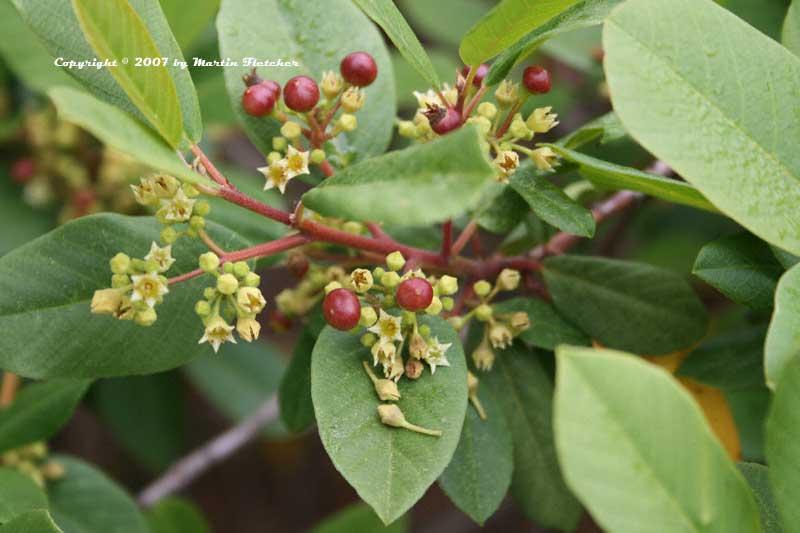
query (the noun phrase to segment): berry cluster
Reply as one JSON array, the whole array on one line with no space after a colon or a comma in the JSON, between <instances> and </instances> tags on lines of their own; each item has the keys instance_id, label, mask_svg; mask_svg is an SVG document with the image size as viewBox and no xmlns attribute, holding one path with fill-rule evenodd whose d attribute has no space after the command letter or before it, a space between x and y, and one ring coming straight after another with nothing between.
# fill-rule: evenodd
<instances>
[{"instance_id":1,"label":"berry cluster","mask_svg":"<svg viewBox=\"0 0 800 533\"><path fill-rule=\"evenodd\" d=\"M258 169L266 178L265 189L276 188L284 193L287 182L295 176L309 173L308 162L318 165L326 176L333 172L324 149L337 150L331 145L326 143L343 132L350 132L357 128L358 122L354 115L365 103L366 95L363 88L373 83L378 73L377 65L373 57L365 52L352 52L341 61L339 74L329 71L325 72L319 85L310 77L303 75L296 76L287 81L282 90L277 81L260 79L254 70L243 78L247 87L242 96L241 104L244 111L255 118L272 117L283 123L280 137L273 138L273 151L267 157L267 165ZM338 152L334 154L340 162L345 163L348 158ZM326 98L320 104L321 94Z\"/></svg>"},{"instance_id":2,"label":"berry cluster","mask_svg":"<svg viewBox=\"0 0 800 533\"><path fill-rule=\"evenodd\" d=\"M358 332L361 327L367 328L361 339L363 346L371 348L374 366L381 365L386 378L395 382L403 375L410 379L417 379L422 374L424 362L429 365L432 374L438 366L450 366L445 354L451 345L441 343L438 338L433 336L428 326L419 324L417 313L437 315L443 310L452 309L454 302L450 296L458 291L457 279L447 275L438 279L426 277L422 271L409 269L403 276L398 272L405 266L405 260L400 252L394 252L386 257L387 270L379 266L372 271L361 268L354 270L344 282L332 281L325 288L326 294L323 304L323 313L328 323L338 330ZM409 356L404 362L403 353L406 348Z\"/></svg>"},{"instance_id":3,"label":"berry cluster","mask_svg":"<svg viewBox=\"0 0 800 533\"><path fill-rule=\"evenodd\" d=\"M539 66L531 66L525 69L522 76L522 85L526 90L520 95L519 84L504 79L494 93L495 102L480 102L487 89L482 82L488 71L488 66L483 64L473 69L465 67L457 74L455 88L445 84L441 90L429 90L424 93L414 91L419 107L412 121L398 121L398 132L402 136L422 142L426 142L452 131L467 123L475 125L483 137L484 149L493 161L497 172L496 179L505 184L520 165L520 154L526 154L539 170L552 171L557 155L550 147L530 148L519 143L532 141L535 134L546 133L559 124L551 107L537 108L525 119L520 111L530 94L547 94L551 88L550 72Z\"/></svg>"},{"instance_id":4,"label":"berry cluster","mask_svg":"<svg viewBox=\"0 0 800 533\"><path fill-rule=\"evenodd\" d=\"M41 488L45 488L46 482L57 480L63 477L65 473L64 466L60 463L48 459L48 452L47 445L43 442L39 441L21 447L3 452L0 456L0 467L14 469L28 476Z\"/></svg>"}]
</instances>

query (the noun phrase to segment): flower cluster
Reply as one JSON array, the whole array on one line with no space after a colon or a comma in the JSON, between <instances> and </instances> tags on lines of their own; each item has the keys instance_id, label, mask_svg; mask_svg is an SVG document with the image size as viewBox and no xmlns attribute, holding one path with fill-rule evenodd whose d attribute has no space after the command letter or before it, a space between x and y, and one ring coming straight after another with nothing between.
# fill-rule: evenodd
<instances>
[{"instance_id":1,"label":"flower cluster","mask_svg":"<svg viewBox=\"0 0 800 533\"><path fill-rule=\"evenodd\" d=\"M288 317L292 317L305 315L324 298L325 294L324 288L331 282L345 283L347 277L346 272L339 266L322 267L317 265L309 265L305 262L302 280L293 288L287 288L278 293L275 299L276 306L281 313ZM289 255L288 263L291 267L293 256Z\"/></svg>"},{"instance_id":2,"label":"flower cluster","mask_svg":"<svg viewBox=\"0 0 800 533\"><path fill-rule=\"evenodd\" d=\"M156 209L156 219L165 226L161 234L161 241L171 245L180 235L184 234L195 238L205 225L205 217L210 211L210 204L205 200L198 200L200 193L195 187L187 183L182 183L175 177L164 174L158 174L140 178L139 184L131 186L136 201L141 205ZM175 229L176 225L181 225L185 230L179 231Z\"/></svg>"},{"instance_id":3,"label":"flower cluster","mask_svg":"<svg viewBox=\"0 0 800 533\"><path fill-rule=\"evenodd\" d=\"M48 452L47 445L43 442L39 441L21 447L3 452L0 456L0 467L15 469L31 478L40 488L44 488L47 481L56 480L62 478L65 472L63 465L54 461L48 460Z\"/></svg>"},{"instance_id":4,"label":"flower cluster","mask_svg":"<svg viewBox=\"0 0 800 533\"><path fill-rule=\"evenodd\" d=\"M246 342L251 342L259 337L261 326L255 317L266 307L266 301L259 288L260 276L250 270L249 265L243 261L233 263L227 262L220 266L220 258L211 251L200 256L199 264L202 270L216 278L215 286L206 288L203 293L204 298L196 303L195 310L202 320L205 327L204 334L198 343L209 343L216 353L224 342L236 343L233 333L234 329ZM230 324L235 320L235 326Z\"/></svg>"},{"instance_id":5,"label":"flower cluster","mask_svg":"<svg viewBox=\"0 0 800 533\"><path fill-rule=\"evenodd\" d=\"M550 89L550 76L548 71L538 66L528 67L523 74L522 83L526 90L521 93L518 83L507 80L502 81L494 93L495 103L487 101L477 104L486 89L481 85L488 69L484 64L472 72L467 68L458 73L455 89L445 83L439 91L431 89L426 92L413 92L419 106L413 120L398 120L398 131L401 136L426 142L460 127L464 124L473 124L482 135L484 148L495 166L497 180L505 184L520 166L520 154L527 155L538 169L552 172L558 155L549 147L530 148L519 143L533 141L535 135L548 132L559 124L556 114L552 112L552 107L535 108L526 118L520 111L530 94L546 94Z\"/></svg>"},{"instance_id":6,"label":"flower cluster","mask_svg":"<svg viewBox=\"0 0 800 533\"><path fill-rule=\"evenodd\" d=\"M478 302L473 302L472 308L465 316L453 316L448 319L456 330L460 330L473 318L484 323L484 333L481 341L472 354L473 362L478 370L491 370L495 359L495 350L503 350L511 345L514 338L530 327L528 314L524 312L517 312L502 314L497 314L491 301L499 292L516 290L520 282L520 272L512 269L505 269L499 274L494 286L486 280L477 281L473 286L473 291L478 298Z\"/></svg>"}]
</instances>

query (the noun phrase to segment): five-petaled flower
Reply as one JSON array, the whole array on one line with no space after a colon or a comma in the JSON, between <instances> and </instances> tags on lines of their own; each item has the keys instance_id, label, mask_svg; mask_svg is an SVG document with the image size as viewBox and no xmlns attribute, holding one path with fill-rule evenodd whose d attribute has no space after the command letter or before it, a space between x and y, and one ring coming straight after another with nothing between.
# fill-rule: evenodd
<instances>
[{"instance_id":1,"label":"five-petaled flower","mask_svg":"<svg viewBox=\"0 0 800 533\"><path fill-rule=\"evenodd\" d=\"M536 133L545 133L549 131L559 124L557 119L558 115L554 113L551 113L552 107L536 108L526 121L527 126Z\"/></svg>"},{"instance_id":2,"label":"five-petaled flower","mask_svg":"<svg viewBox=\"0 0 800 533\"><path fill-rule=\"evenodd\" d=\"M452 343L441 343L437 337L435 337L428 342L428 349L424 356L424 360L429 364L432 374L434 374L437 366L451 366L445 355L447 351L452 345Z\"/></svg>"},{"instance_id":3,"label":"five-petaled flower","mask_svg":"<svg viewBox=\"0 0 800 533\"><path fill-rule=\"evenodd\" d=\"M505 183L511 175L515 172L519 165L519 157L517 153L509 150L499 152L493 162L499 171L498 180Z\"/></svg>"},{"instance_id":4,"label":"five-petaled flower","mask_svg":"<svg viewBox=\"0 0 800 533\"><path fill-rule=\"evenodd\" d=\"M403 341L401 322L400 317L396 317L387 313L381 308L378 321L367 331L377 334L379 338L378 344L390 343L394 341Z\"/></svg>"},{"instance_id":5,"label":"five-petaled flower","mask_svg":"<svg viewBox=\"0 0 800 533\"><path fill-rule=\"evenodd\" d=\"M242 287L237 292L237 302L242 309L251 314L259 313L265 307L266 302L260 290L256 287Z\"/></svg>"},{"instance_id":6,"label":"five-petaled flower","mask_svg":"<svg viewBox=\"0 0 800 533\"><path fill-rule=\"evenodd\" d=\"M144 302L148 307L152 308L155 304L160 302L163 296L169 292L167 285L164 278L160 277L156 271L144 274L131 276L132 284L132 294L130 299L133 303L140 301Z\"/></svg>"},{"instance_id":7,"label":"five-petaled flower","mask_svg":"<svg viewBox=\"0 0 800 533\"><path fill-rule=\"evenodd\" d=\"M287 167L287 179L291 179L299 175L309 174L308 164L309 162L309 151L300 151L289 145L285 159Z\"/></svg>"},{"instance_id":8,"label":"five-petaled flower","mask_svg":"<svg viewBox=\"0 0 800 533\"><path fill-rule=\"evenodd\" d=\"M290 178L289 175L288 165L285 159L280 159L273 162L267 166L258 168L258 171L262 173L265 177L266 181L264 187L265 191L276 187L283 195L285 192L286 184Z\"/></svg>"},{"instance_id":9,"label":"five-petaled flower","mask_svg":"<svg viewBox=\"0 0 800 533\"><path fill-rule=\"evenodd\" d=\"M188 221L191 217L196 200L188 198L182 189L178 189L174 196L169 199L161 199L161 210L165 220L171 222L183 222Z\"/></svg>"},{"instance_id":10,"label":"five-petaled flower","mask_svg":"<svg viewBox=\"0 0 800 533\"><path fill-rule=\"evenodd\" d=\"M215 353L217 353L221 344L225 342L237 343L232 333L235 327L230 325L221 317L217 315L208 320L203 337L197 342L200 344L207 342L211 345Z\"/></svg>"},{"instance_id":11,"label":"five-petaled flower","mask_svg":"<svg viewBox=\"0 0 800 533\"><path fill-rule=\"evenodd\" d=\"M160 248L156 242L152 242L150 250L148 254L143 258L147 261L155 261L159 266L159 272L166 272L172 265L175 261L171 254L171 244Z\"/></svg>"}]
</instances>

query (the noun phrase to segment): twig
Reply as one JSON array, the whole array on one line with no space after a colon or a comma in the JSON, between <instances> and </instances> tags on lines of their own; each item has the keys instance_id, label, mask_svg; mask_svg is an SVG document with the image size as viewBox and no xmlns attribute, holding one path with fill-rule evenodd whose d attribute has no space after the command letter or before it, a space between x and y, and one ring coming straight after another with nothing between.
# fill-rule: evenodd
<instances>
[{"instance_id":1,"label":"twig","mask_svg":"<svg viewBox=\"0 0 800 533\"><path fill-rule=\"evenodd\" d=\"M453 224L452 219L448 219L442 226L442 232L441 255L445 261L449 261L451 253L452 246Z\"/></svg>"},{"instance_id":2,"label":"twig","mask_svg":"<svg viewBox=\"0 0 800 533\"><path fill-rule=\"evenodd\" d=\"M469 241L471 237L477 229L477 223L472 219L462 231L450 250L453 256L458 255L463 249Z\"/></svg>"},{"instance_id":3,"label":"twig","mask_svg":"<svg viewBox=\"0 0 800 533\"><path fill-rule=\"evenodd\" d=\"M20 377L17 374L6 371L3 375L2 386L0 390L0 407L7 407L12 403L15 397L21 381Z\"/></svg>"},{"instance_id":4,"label":"twig","mask_svg":"<svg viewBox=\"0 0 800 533\"><path fill-rule=\"evenodd\" d=\"M231 428L192 452L171 466L163 475L148 486L139 494L138 500L141 506L147 507L151 506L163 498L181 490L198 477L215 465L226 459L257 436L262 428L276 419L278 415L278 404L276 396L272 396L257 409L254 413Z\"/></svg>"},{"instance_id":5,"label":"twig","mask_svg":"<svg viewBox=\"0 0 800 533\"><path fill-rule=\"evenodd\" d=\"M197 234L210 250L211 250L219 256L223 256L226 252L212 239L204 229L200 229Z\"/></svg>"}]
</instances>

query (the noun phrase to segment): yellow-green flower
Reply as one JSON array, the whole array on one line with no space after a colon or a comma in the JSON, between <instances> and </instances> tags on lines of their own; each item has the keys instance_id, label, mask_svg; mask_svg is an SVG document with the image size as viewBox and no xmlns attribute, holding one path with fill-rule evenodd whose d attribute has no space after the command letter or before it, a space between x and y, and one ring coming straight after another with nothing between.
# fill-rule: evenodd
<instances>
[{"instance_id":1,"label":"yellow-green flower","mask_svg":"<svg viewBox=\"0 0 800 533\"><path fill-rule=\"evenodd\" d=\"M144 274L131 276L133 288L130 301L134 303L140 301L144 302L148 306L152 308L156 303L160 303L163 296L169 292L167 285L162 277L155 272L152 272Z\"/></svg>"},{"instance_id":2,"label":"yellow-green flower","mask_svg":"<svg viewBox=\"0 0 800 533\"><path fill-rule=\"evenodd\" d=\"M224 319L217 315L213 317L207 322L204 334L202 338L197 342L200 344L207 342L211 345L216 354L221 344L227 342L237 343L232 334L234 326L228 324Z\"/></svg>"},{"instance_id":3,"label":"yellow-green flower","mask_svg":"<svg viewBox=\"0 0 800 533\"><path fill-rule=\"evenodd\" d=\"M149 253L143 258L148 261L152 260L159 265L159 272L164 272L168 270L175 261L171 254L171 244L160 248L156 242L152 242Z\"/></svg>"}]
</instances>

